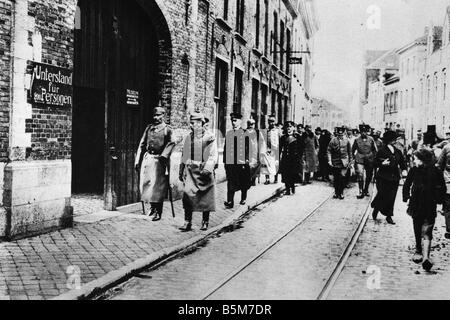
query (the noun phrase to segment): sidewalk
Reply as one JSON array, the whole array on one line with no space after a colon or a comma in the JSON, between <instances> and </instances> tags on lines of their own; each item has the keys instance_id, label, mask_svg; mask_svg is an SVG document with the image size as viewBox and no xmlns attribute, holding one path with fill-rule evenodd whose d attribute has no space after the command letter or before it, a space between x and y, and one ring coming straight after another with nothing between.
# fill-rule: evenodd
<instances>
[{"instance_id":1,"label":"sidewalk","mask_svg":"<svg viewBox=\"0 0 450 320\"><path fill-rule=\"evenodd\" d=\"M181 200L175 201L174 206L176 218L172 218L170 203L165 202L162 220L158 222L152 222L150 217L142 215L142 211L130 213L101 211L94 214L76 217L73 228L57 231L39 236L11 242L0 243L0 300L81 299L86 297L102 288L118 281L138 270L144 268L178 252L231 224L250 209L265 201L283 190L282 184L258 185L249 191L247 206L236 206L231 210L225 210L223 204L226 193L226 183L219 183L216 190L217 200L217 212L211 214L209 231L199 231L201 224L201 213L194 213L192 232L182 233L177 229L184 223L184 215ZM238 203L240 194L238 192L234 201ZM76 286L79 278L81 286Z\"/></svg>"}]
</instances>

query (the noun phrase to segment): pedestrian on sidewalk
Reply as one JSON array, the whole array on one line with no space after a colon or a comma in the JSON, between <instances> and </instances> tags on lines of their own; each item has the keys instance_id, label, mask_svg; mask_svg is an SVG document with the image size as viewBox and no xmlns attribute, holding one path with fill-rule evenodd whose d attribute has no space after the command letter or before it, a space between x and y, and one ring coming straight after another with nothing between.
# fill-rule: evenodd
<instances>
[{"instance_id":1,"label":"pedestrian on sidewalk","mask_svg":"<svg viewBox=\"0 0 450 320\"><path fill-rule=\"evenodd\" d=\"M245 206L247 198L247 194L251 180L249 163L248 146L246 146L245 132L242 128L242 115L239 113L232 113L230 116L232 124L232 130L228 131L226 135L223 156L227 180L227 201L223 203L228 210L234 207L234 196L236 191L241 191L241 199L240 204ZM278 132L278 128L274 130Z\"/></svg>"},{"instance_id":2,"label":"pedestrian on sidewalk","mask_svg":"<svg viewBox=\"0 0 450 320\"><path fill-rule=\"evenodd\" d=\"M193 112L190 117L190 121L191 133L185 138L182 154L182 158L179 173L179 179L184 183L183 200L182 200L185 213L185 224L179 229L186 232L191 230L193 212L203 212L202 226L200 230L208 230L210 212L216 211L215 204L215 188L214 169L218 159L217 144L214 134L204 129L204 115L199 112Z\"/></svg>"},{"instance_id":3,"label":"pedestrian on sidewalk","mask_svg":"<svg viewBox=\"0 0 450 320\"><path fill-rule=\"evenodd\" d=\"M433 264L430 258L431 242L433 238L432 234L437 214L437 204L442 204L447 190L442 171L434 166L433 155L432 149L422 148L413 154L415 166L409 172L403 187L403 202L409 201L407 213L412 217L415 237L416 247L415 253L412 260L417 264L423 261L422 266L427 272L432 268Z\"/></svg>"},{"instance_id":4,"label":"pedestrian on sidewalk","mask_svg":"<svg viewBox=\"0 0 450 320\"><path fill-rule=\"evenodd\" d=\"M175 146L175 141L173 136L171 127L164 122L164 117L166 113L164 108L160 107L156 107L154 111L153 122L146 128L140 141L135 160L135 170L140 172L140 190L142 202L151 204L150 216L154 215L153 221L160 221L163 208L163 203L168 191L169 185L170 159L171 154Z\"/></svg>"},{"instance_id":5,"label":"pedestrian on sidewalk","mask_svg":"<svg viewBox=\"0 0 450 320\"><path fill-rule=\"evenodd\" d=\"M373 175L374 161L377 150L378 152L374 139L368 135L368 133L370 126L364 125L360 125L360 136L356 138L354 143L352 147L352 152L355 156L355 160L357 177L359 188L359 194L357 198L362 200L365 196L369 196L369 187L372 180Z\"/></svg>"},{"instance_id":6,"label":"pedestrian on sidewalk","mask_svg":"<svg viewBox=\"0 0 450 320\"><path fill-rule=\"evenodd\" d=\"M311 174L315 173L317 169L318 165L318 157L317 153L319 146L318 140L316 136L312 130L310 125L305 126L305 131L303 135L304 155L305 160L304 173L304 178L303 185L311 184L310 179L311 181Z\"/></svg>"},{"instance_id":7,"label":"pedestrian on sidewalk","mask_svg":"<svg viewBox=\"0 0 450 320\"><path fill-rule=\"evenodd\" d=\"M400 180L400 174L401 170L406 171L407 168L404 157L401 151L394 147L397 139L397 135L396 132L389 130L384 133L383 137L384 147L378 151L375 161L375 167L378 168L376 179L377 194L371 204L373 209L372 216L375 221L379 212L386 216L386 221L390 224L395 224L392 218L394 214L394 207Z\"/></svg>"},{"instance_id":8,"label":"pedestrian on sidewalk","mask_svg":"<svg viewBox=\"0 0 450 320\"><path fill-rule=\"evenodd\" d=\"M249 188L256 185L256 178L259 177L261 168L260 155L260 145L263 141L262 135L259 130L255 129L256 123L254 119L250 118L247 122L246 137L249 148L248 152L249 156L250 174L251 178Z\"/></svg>"},{"instance_id":9,"label":"pedestrian on sidewalk","mask_svg":"<svg viewBox=\"0 0 450 320\"><path fill-rule=\"evenodd\" d=\"M300 164L299 159L301 155L301 144L300 137L296 131L296 127L295 123L291 121L287 121L285 124L285 134L282 136L280 144L280 151L281 155L280 164L280 172L282 177L282 181L286 186L286 195L295 194L295 186L296 178L300 172Z\"/></svg>"},{"instance_id":10,"label":"pedestrian on sidewalk","mask_svg":"<svg viewBox=\"0 0 450 320\"><path fill-rule=\"evenodd\" d=\"M269 127L267 133L267 143L263 145L265 152L260 154L261 167L260 171L261 175L265 175L266 179L265 183L266 185L270 184L270 176L274 176L274 183L278 182L277 176L279 168L279 143L280 137L278 128L276 128L275 123L275 116L271 115L268 120Z\"/></svg>"},{"instance_id":11,"label":"pedestrian on sidewalk","mask_svg":"<svg viewBox=\"0 0 450 320\"><path fill-rule=\"evenodd\" d=\"M327 150L328 146L332 139L332 135L331 134L328 130L323 130L323 134L320 136L319 143L319 150L318 154L319 166L320 178L321 176L322 181L330 182L330 169L328 163L327 154Z\"/></svg>"},{"instance_id":12,"label":"pedestrian on sidewalk","mask_svg":"<svg viewBox=\"0 0 450 320\"><path fill-rule=\"evenodd\" d=\"M345 137L345 127L340 127L335 129L338 136L332 139L328 147L328 162L331 168L334 177L333 181L335 190L334 198L344 200L345 175L350 164L352 160L352 156L351 147L350 143L347 137Z\"/></svg>"},{"instance_id":13,"label":"pedestrian on sidewalk","mask_svg":"<svg viewBox=\"0 0 450 320\"><path fill-rule=\"evenodd\" d=\"M443 211L445 218L446 226L446 230L445 237L450 240L450 144L447 144L444 148L438 160L438 168L442 170L444 175L445 180L447 187L447 191L443 203Z\"/></svg>"}]
</instances>

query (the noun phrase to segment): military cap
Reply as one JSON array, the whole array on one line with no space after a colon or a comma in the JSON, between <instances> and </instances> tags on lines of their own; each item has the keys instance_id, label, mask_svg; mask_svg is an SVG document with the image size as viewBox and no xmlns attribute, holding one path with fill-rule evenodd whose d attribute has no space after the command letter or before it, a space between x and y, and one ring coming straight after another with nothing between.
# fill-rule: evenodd
<instances>
[{"instance_id":1,"label":"military cap","mask_svg":"<svg viewBox=\"0 0 450 320\"><path fill-rule=\"evenodd\" d=\"M371 126L367 125L361 124L363 125L359 125L359 131L362 132L369 132L371 128L369 127Z\"/></svg>"},{"instance_id":2,"label":"military cap","mask_svg":"<svg viewBox=\"0 0 450 320\"><path fill-rule=\"evenodd\" d=\"M164 108L160 107L156 107L154 110L154 115L158 115L165 114L166 112Z\"/></svg>"},{"instance_id":3,"label":"military cap","mask_svg":"<svg viewBox=\"0 0 450 320\"><path fill-rule=\"evenodd\" d=\"M190 118L191 122L193 120L202 120L200 121L205 122L205 118L203 114L204 113L198 112L193 112L192 114L191 112Z\"/></svg>"},{"instance_id":4,"label":"military cap","mask_svg":"<svg viewBox=\"0 0 450 320\"><path fill-rule=\"evenodd\" d=\"M346 130L347 129L343 126L341 127L337 127L335 128L335 132L337 132L337 134L344 134Z\"/></svg>"},{"instance_id":5,"label":"military cap","mask_svg":"<svg viewBox=\"0 0 450 320\"><path fill-rule=\"evenodd\" d=\"M314 130L317 132L318 131L322 132L322 129L319 127L318 127Z\"/></svg>"},{"instance_id":6,"label":"military cap","mask_svg":"<svg viewBox=\"0 0 450 320\"><path fill-rule=\"evenodd\" d=\"M240 113L234 112L230 114L230 118L238 119L242 119L242 114Z\"/></svg>"},{"instance_id":7,"label":"military cap","mask_svg":"<svg viewBox=\"0 0 450 320\"><path fill-rule=\"evenodd\" d=\"M292 121L286 121L284 124L284 126L286 129L289 125L290 126L296 127L296 124Z\"/></svg>"}]
</instances>

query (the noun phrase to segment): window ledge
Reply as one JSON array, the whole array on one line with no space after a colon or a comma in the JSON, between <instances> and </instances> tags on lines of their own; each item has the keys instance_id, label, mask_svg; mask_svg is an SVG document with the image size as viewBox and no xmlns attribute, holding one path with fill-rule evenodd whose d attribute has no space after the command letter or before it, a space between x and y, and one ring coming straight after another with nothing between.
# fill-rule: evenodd
<instances>
[{"instance_id":1,"label":"window ledge","mask_svg":"<svg viewBox=\"0 0 450 320\"><path fill-rule=\"evenodd\" d=\"M240 34L237 32L235 32L235 39L239 41L241 44L245 46L247 44L247 40Z\"/></svg>"},{"instance_id":2,"label":"window ledge","mask_svg":"<svg viewBox=\"0 0 450 320\"><path fill-rule=\"evenodd\" d=\"M271 62L268 57L267 58L264 54L261 59L265 62L265 63L270 64Z\"/></svg>"},{"instance_id":3,"label":"window ledge","mask_svg":"<svg viewBox=\"0 0 450 320\"><path fill-rule=\"evenodd\" d=\"M264 55L263 54L258 48L254 47L252 50L255 55L259 58L260 58Z\"/></svg>"},{"instance_id":4,"label":"window ledge","mask_svg":"<svg viewBox=\"0 0 450 320\"><path fill-rule=\"evenodd\" d=\"M220 26L225 30L228 32L229 32L233 29L232 28L228 23L228 22L223 19L219 17L217 18L216 19L216 23Z\"/></svg>"}]
</instances>

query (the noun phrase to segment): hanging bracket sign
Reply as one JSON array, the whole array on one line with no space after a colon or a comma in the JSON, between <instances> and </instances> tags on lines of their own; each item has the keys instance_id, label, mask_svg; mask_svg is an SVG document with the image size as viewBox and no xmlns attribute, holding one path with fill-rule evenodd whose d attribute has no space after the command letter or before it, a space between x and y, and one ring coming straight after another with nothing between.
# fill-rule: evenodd
<instances>
[{"instance_id":1,"label":"hanging bracket sign","mask_svg":"<svg viewBox=\"0 0 450 320\"><path fill-rule=\"evenodd\" d=\"M139 91L130 89L126 89L126 104L132 106L139 106Z\"/></svg>"},{"instance_id":2,"label":"hanging bracket sign","mask_svg":"<svg viewBox=\"0 0 450 320\"><path fill-rule=\"evenodd\" d=\"M30 98L32 104L39 105L61 107L73 107L73 72L72 70L50 65L34 62L32 64L33 70L31 84Z\"/></svg>"}]
</instances>

